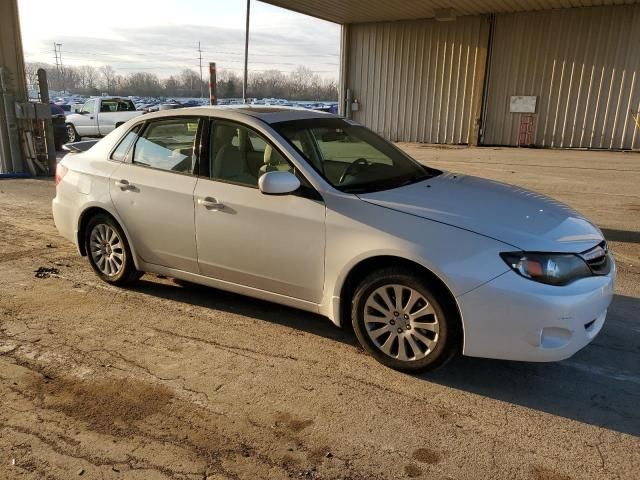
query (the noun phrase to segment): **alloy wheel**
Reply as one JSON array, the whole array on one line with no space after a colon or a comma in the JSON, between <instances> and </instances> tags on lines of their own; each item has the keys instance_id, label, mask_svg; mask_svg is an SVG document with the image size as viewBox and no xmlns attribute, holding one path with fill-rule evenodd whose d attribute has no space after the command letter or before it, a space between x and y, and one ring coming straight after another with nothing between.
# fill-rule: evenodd
<instances>
[{"instance_id":1,"label":"alloy wheel","mask_svg":"<svg viewBox=\"0 0 640 480\"><path fill-rule=\"evenodd\" d=\"M124 267L125 259L125 250L122 240L114 228L108 225L100 223L94 226L90 235L90 252L94 263L100 272L109 277L114 277L118 275Z\"/></svg>"},{"instance_id":2,"label":"alloy wheel","mask_svg":"<svg viewBox=\"0 0 640 480\"><path fill-rule=\"evenodd\" d=\"M440 327L438 317L434 309L425 296L413 288L398 284L389 284L378 288L371 293L365 302L364 321L367 334L377 348L391 358L403 361L414 361L423 359L433 351L439 339Z\"/></svg>"},{"instance_id":3,"label":"alloy wheel","mask_svg":"<svg viewBox=\"0 0 640 480\"><path fill-rule=\"evenodd\" d=\"M75 128L71 125L67 125L67 129L66 127L67 133L67 138L70 143L72 143L76 141L76 135Z\"/></svg>"}]
</instances>

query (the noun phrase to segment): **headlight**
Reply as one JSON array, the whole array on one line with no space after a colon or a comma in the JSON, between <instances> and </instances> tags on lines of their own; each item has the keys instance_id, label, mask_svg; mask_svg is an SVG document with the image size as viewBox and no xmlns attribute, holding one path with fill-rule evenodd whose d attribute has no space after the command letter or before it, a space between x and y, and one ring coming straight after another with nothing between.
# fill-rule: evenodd
<instances>
[{"instance_id":1,"label":"headlight","mask_svg":"<svg viewBox=\"0 0 640 480\"><path fill-rule=\"evenodd\" d=\"M514 252L500 253L503 260L517 273L526 278L543 283L553 285L566 285L578 279L593 275L586 262L576 255L570 254L540 253Z\"/></svg>"}]
</instances>

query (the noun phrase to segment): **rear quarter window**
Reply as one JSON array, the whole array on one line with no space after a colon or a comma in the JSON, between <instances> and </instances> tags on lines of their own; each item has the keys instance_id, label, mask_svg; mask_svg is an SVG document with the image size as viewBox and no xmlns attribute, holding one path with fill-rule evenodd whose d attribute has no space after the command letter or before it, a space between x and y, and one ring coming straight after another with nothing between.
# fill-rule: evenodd
<instances>
[{"instance_id":1,"label":"rear quarter window","mask_svg":"<svg viewBox=\"0 0 640 480\"><path fill-rule=\"evenodd\" d=\"M131 151L133 145L138 137L138 133L140 129L140 125L136 125L133 129L128 132L122 139L116 148L113 152L110 158L115 161L123 162L127 161L129 155Z\"/></svg>"}]
</instances>

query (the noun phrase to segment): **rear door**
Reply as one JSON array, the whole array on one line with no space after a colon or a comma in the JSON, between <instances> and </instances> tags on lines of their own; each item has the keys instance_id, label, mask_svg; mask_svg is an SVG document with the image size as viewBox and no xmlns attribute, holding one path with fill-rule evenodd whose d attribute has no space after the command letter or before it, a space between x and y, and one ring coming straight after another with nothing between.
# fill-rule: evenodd
<instances>
[{"instance_id":1,"label":"rear door","mask_svg":"<svg viewBox=\"0 0 640 480\"><path fill-rule=\"evenodd\" d=\"M124 160L112 175L110 187L111 197L117 211L129 233L137 254L144 262L194 273L198 272L195 236L193 195L197 179L193 173L197 161L196 148L200 120L196 117L172 117L156 119L148 122L140 134L130 132L116 149L111 159ZM127 147L127 141L132 145Z\"/></svg>"}]
</instances>

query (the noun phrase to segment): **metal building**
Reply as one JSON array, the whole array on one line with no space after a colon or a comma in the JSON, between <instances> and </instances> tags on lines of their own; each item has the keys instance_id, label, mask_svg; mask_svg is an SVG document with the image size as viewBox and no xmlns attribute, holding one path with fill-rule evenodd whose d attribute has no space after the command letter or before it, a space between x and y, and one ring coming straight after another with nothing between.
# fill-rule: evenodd
<instances>
[{"instance_id":1,"label":"metal building","mask_svg":"<svg viewBox=\"0 0 640 480\"><path fill-rule=\"evenodd\" d=\"M640 6L638 0L520 0L516 1L486 0L348 0L265 0L272 4L342 24L340 95L343 112L391 140L454 144L519 145L616 149L640 149Z\"/></svg>"}]
</instances>

